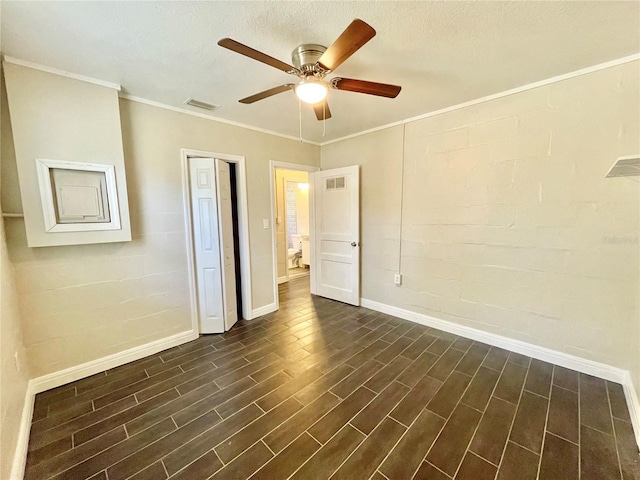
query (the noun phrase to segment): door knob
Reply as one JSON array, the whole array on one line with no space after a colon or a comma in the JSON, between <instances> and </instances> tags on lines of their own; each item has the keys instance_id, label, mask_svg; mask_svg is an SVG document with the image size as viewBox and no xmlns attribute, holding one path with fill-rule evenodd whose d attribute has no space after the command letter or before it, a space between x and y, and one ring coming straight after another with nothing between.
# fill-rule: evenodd
<instances>
[{"instance_id":1,"label":"door knob","mask_svg":"<svg viewBox=\"0 0 640 480\"><path fill-rule=\"evenodd\" d=\"M359 244L356 242L351 242L351 246L353 247L355 247Z\"/></svg>"}]
</instances>

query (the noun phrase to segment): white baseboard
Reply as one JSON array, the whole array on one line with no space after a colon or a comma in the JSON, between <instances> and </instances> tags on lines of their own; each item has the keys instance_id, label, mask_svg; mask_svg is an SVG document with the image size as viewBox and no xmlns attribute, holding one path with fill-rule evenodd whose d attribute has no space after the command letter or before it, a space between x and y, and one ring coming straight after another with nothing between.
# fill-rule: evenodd
<instances>
[{"instance_id":1,"label":"white baseboard","mask_svg":"<svg viewBox=\"0 0 640 480\"><path fill-rule=\"evenodd\" d=\"M633 383L632 378L629 372L627 371L626 380L623 384L626 399L631 419L636 440L636 441L640 449L640 402Z\"/></svg>"},{"instance_id":2,"label":"white baseboard","mask_svg":"<svg viewBox=\"0 0 640 480\"><path fill-rule=\"evenodd\" d=\"M26 389L24 403L20 423L18 436L10 476L10 480L23 480L26 463L30 430L35 398L35 394L30 381Z\"/></svg>"},{"instance_id":3,"label":"white baseboard","mask_svg":"<svg viewBox=\"0 0 640 480\"><path fill-rule=\"evenodd\" d=\"M282 276L284 277L278 277L277 280L278 285L285 283L288 281L288 277L286 276Z\"/></svg>"},{"instance_id":4,"label":"white baseboard","mask_svg":"<svg viewBox=\"0 0 640 480\"><path fill-rule=\"evenodd\" d=\"M111 369L173 347L190 341L199 337L198 333L193 330L189 330L161 339L120 352L72 367L39 377L35 378L30 381L30 386L35 394L75 381L106 370Z\"/></svg>"},{"instance_id":5,"label":"white baseboard","mask_svg":"<svg viewBox=\"0 0 640 480\"><path fill-rule=\"evenodd\" d=\"M363 298L360 303L364 307L458 335L545 361L622 384L623 386L637 442L640 447L640 402L634 388L631 376L628 371L546 348L436 318ZM35 397L36 394L65 384L130 362L187 342L198 337L198 333L190 330L121 352L57 372L39 377L29 381L21 418L20 429L11 472L11 480L19 480L23 478L28 448L28 442ZM277 310L276 302L253 310L253 318L267 314Z\"/></svg>"},{"instance_id":6,"label":"white baseboard","mask_svg":"<svg viewBox=\"0 0 640 480\"><path fill-rule=\"evenodd\" d=\"M252 310L252 319L262 316L275 311L278 309L277 305L274 301L274 303L263 306Z\"/></svg>"},{"instance_id":7,"label":"white baseboard","mask_svg":"<svg viewBox=\"0 0 640 480\"><path fill-rule=\"evenodd\" d=\"M374 310L421 324L488 344L577 371L622 384L624 384L628 371L608 365L550 349L470 327L392 306L363 298L361 302L362 306Z\"/></svg>"},{"instance_id":8,"label":"white baseboard","mask_svg":"<svg viewBox=\"0 0 640 480\"><path fill-rule=\"evenodd\" d=\"M20 425L20 429L11 472L11 480L18 480L23 479L28 449L28 443L35 398L36 394L89 376L148 356L198 338L199 334L193 330L183 332L120 352L56 372L29 380Z\"/></svg>"},{"instance_id":9,"label":"white baseboard","mask_svg":"<svg viewBox=\"0 0 640 480\"><path fill-rule=\"evenodd\" d=\"M640 402L636 393L629 371L608 365L514 339L415 312L367 299L361 298L361 306L383 313L475 340L567 368L617 383L622 384L630 413L637 443L640 448Z\"/></svg>"}]
</instances>

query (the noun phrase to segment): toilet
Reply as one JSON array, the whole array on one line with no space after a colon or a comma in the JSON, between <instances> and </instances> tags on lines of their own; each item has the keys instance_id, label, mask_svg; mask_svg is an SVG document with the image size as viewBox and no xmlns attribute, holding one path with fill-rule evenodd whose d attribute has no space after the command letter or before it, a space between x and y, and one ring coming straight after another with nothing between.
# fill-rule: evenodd
<instances>
[{"instance_id":1,"label":"toilet","mask_svg":"<svg viewBox=\"0 0 640 480\"><path fill-rule=\"evenodd\" d=\"M306 268L310 267L310 244L309 235L301 234L301 257L299 263L300 267Z\"/></svg>"},{"instance_id":2,"label":"toilet","mask_svg":"<svg viewBox=\"0 0 640 480\"><path fill-rule=\"evenodd\" d=\"M288 268L294 268L299 267L299 259L301 255L302 243L302 235L296 234L291 235L293 247L288 249Z\"/></svg>"}]
</instances>

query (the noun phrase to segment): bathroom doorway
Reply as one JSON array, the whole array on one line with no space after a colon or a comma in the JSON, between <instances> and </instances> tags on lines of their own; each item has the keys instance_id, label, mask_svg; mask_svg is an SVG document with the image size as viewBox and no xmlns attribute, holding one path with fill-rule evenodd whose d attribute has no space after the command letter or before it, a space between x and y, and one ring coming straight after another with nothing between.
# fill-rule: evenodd
<instances>
[{"instance_id":1,"label":"bathroom doorway","mask_svg":"<svg viewBox=\"0 0 640 480\"><path fill-rule=\"evenodd\" d=\"M320 171L319 167L270 160L271 212L273 263L273 274L277 309L279 304L278 299L278 285L287 283L290 279L297 278L301 280L310 275L313 268L313 195L309 185L310 173Z\"/></svg>"},{"instance_id":2,"label":"bathroom doorway","mask_svg":"<svg viewBox=\"0 0 640 480\"><path fill-rule=\"evenodd\" d=\"M288 280L309 275L310 271L309 210L309 185L307 172L285 172L283 193L284 209L284 218L282 222L284 229L284 238L286 245L287 260L285 264L285 273ZM291 173L296 173L299 178L295 180L287 175Z\"/></svg>"},{"instance_id":3,"label":"bathroom doorway","mask_svg":"<svg viewBox=\"0 0 640 480\"><path fill-rule=\"evenodd\" d=\"M311 266L309 248L309 217L310 213L309 202L309 179L308 172L281 168L276 168L274 174L275 212L275 228L277 259L277 276L278 284L284 283L294 278L309 275Z\"/></svg>"}]
</instances>

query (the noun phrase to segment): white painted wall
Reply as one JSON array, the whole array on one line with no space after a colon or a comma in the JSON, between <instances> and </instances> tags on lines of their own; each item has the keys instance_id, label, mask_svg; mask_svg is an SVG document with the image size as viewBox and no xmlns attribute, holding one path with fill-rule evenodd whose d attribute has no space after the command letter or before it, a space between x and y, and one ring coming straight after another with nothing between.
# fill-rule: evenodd
<instances>
[{"instance_id":1,"label":"white painted wall","mask_svg":"<svg viewBox=\"0 0 640 480\"><path fill-rule=\"evenodd\" d=\"M309 235L310 232L309 227L309 188L302 188L296 187L296 215L297 233L300 234ZM303 182L308 186L308 180L307 182Z\"/></svg>"},{"instance_id":2,"label":"white painted wall","mask_svg":"<svg viewBox=\"0 0 640 480\"><path fill-rule=\"evenodd\" d=\"M31 249L26 246L24 225L21 219L6 220L10 260L15 266L24 321L25 344L35 377L93 360L190 329L190 321L181 176L180 147L246 156L249 226L254 309L273 303L273 285L271 231L262 227L262 219L270 218L269 159L314 165L319 164L319 147L121 99L120 106L133 242ZM3 200L20 209L15 178L5 178L3 182ZM10 135L7 121L2 121L3 139Z\"/></svg>"},{"instance_id":3,"label":"white painted wall","mask_svg":"<svg viewBox=\"0 0 640 480\"><path fill-rule=\"evenodd\" d=\"M9 479L20 428L20 422L26 395L28 381L30 377L22 338L23 338L15 283L15 279L13 266L8 259L4 228L4 222L0 219L0 375L0 443L2 451L0 455L0 478ZM0 161L2 165L4 156L5 146L3 141ZM6 111L6 105L2 104L2 109ZM18 369L16 368L16 353Z\"/></svg>"},{"instance_id":4,"label":"white painted wall","mask_svg":"<svg viewBox=\"0 0 640 480\"><path fill-rule=\"evenodd\" d=\"M401 179L402 125L323 146L321 163L323 170L356 163L362 166L362 297L636 372L636 388L640 387L638 337L638 289L639 184L628 179L604 179L606 172L618 156L640 152L640 124L639 65L637 61L406 124L404 175ZM404 276L402 287L394 287L392 278L399 265ZM400 187L404 189L401 222Z\"/></svg>"}]
</instances>

